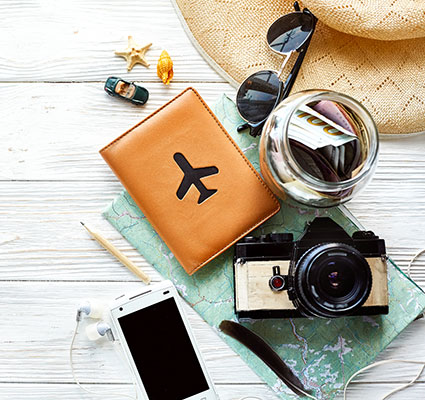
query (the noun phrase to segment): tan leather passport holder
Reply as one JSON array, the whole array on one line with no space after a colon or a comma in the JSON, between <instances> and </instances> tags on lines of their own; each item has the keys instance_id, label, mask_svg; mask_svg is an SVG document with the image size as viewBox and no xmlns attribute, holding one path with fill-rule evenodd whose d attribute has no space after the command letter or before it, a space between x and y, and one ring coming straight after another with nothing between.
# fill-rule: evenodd
<instances>
[{"instance_id":1,"label":"tan leather passport holder","mask_svg":"<svg viewBox=\"0 0 425 400\"><path fill-rule=\"evenodd\" d=\"M192 274L252 230L279 211L280 205L252 166L196 91L189 87L176 97L104 148L100 152L154 228L187 272Z\"/></svg>"}]
</instances>

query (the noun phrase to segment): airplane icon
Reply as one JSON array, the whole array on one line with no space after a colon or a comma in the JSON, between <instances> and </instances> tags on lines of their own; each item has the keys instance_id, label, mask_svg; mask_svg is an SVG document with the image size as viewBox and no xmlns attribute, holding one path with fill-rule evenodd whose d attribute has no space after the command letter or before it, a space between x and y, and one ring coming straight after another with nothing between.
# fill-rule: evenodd
<instances>
[{"instance_id":1,"label":"airplane icon","mask_svg":"<svg viewBox=\"0 0 425 400\"><path fill-rule=\"evenodd\" d=\"M217 189L207 189L201 181L202 178L212 175L216 174L219 172L218 168L214 166L199 168L193 168L183 154L179 153L175 153L173 157L177 164L183 172L184 176L182 181L176 193L178 198L182 200L193 184L199 192L199 197L197 203L201 204L215 193L217 192Z\"/></svg>"}]
</instances>

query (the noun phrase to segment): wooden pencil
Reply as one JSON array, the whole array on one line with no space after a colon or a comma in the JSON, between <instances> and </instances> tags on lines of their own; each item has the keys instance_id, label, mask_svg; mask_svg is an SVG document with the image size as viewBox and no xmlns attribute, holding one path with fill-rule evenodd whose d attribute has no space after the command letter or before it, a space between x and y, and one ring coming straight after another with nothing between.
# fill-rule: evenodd
<instances>
[{"instance_id":1,"label":"wooden pencil","mask_svg":"<svg viewBox=\"0 0 425 400\"><path fill-rule=\"evenodd\" d=\"M105 249L111 254L117 258L120 262L141 279L144 283L149 284L151 280L149 276L142 271L127 257L119 250L100 234L91 230L82 222L80 222L82 225L95 240Z\"/></svg>"}]
</instances>

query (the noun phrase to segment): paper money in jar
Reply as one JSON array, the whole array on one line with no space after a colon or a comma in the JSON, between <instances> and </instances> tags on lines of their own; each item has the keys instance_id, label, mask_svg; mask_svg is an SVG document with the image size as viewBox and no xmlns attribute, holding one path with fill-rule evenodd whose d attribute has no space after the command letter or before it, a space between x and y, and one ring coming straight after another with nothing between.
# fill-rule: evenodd
<instances>
[{"instance_id":1,"label":"paper money in jar","mask_svg":"<svg viewBox=\"0 0 425 400\"><path fill-rule=\"evenodd\" d=\"M378 145L378 134L372 118L366 109L354 99L342 94L329 91L314 90L297 93L284 100L272 113L264 126L260 146L260 159L261 171L267 183L276 195L284 199L289 195L297 201L310 206L321 207L330 207L347 202L365 186L372 176L377 163Z\"/></svg>"}]
</instances>

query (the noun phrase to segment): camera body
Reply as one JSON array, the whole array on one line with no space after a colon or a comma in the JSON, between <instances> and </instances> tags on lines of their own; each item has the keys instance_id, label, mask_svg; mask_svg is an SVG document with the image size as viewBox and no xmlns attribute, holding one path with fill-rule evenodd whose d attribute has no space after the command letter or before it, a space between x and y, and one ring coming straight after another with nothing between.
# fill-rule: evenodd
<instances>
[{"instance_id":1,"label":"camera body","mask_svg":"<svg viewBox=\"0 0 425 400\"><path fill-rule=\"evenodd\" d=\"M388 293L387 270L385 242L370 231L357 231L351 237L329 217L315 219L309 223L300 239L295 242L291 233L270 234L254 237L247 236L236 244L234 261L235 295L235 310L239 319L288 318L293 317L313 317L332 318L350 315L372 315L388 313Z\"/></svg>"}]
</instances>

